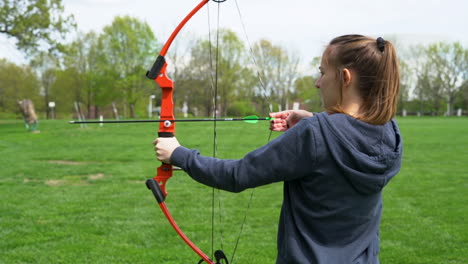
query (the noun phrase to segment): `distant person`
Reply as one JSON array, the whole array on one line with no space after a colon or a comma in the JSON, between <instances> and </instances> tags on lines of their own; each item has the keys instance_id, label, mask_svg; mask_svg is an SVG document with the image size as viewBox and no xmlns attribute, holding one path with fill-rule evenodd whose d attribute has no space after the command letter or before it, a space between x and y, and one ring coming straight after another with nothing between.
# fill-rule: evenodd
<instances>
[{"instance_id":1,"label":"distant person","mask_svg":"<svg viewBox=\"0 0 468 264\"><path fill-rule=\"evenodd\" d=\"M389 41L358 35L344 35L332 40L323 53L320 68L321 77L315 83L320 92L325 112L313 113L301 110L271 113L272 121L270 130L286 132L266 145L247 154L244 158L237 160L225 160L202 156L197 150L181 147L176 138L158 138L154 142L158 160L181 167L196 181L215 188L235 192L276 182L284 182L284 195L279 224L277 247L278 253L276 263L328 263L332 264L355 263L379 263L379 227L382 211L382 189L400 171L402 154L402 140L397 123L393 118L397 107L397 98L399 90L399 71L395 48Z\"/></svg>"}]
</instances>

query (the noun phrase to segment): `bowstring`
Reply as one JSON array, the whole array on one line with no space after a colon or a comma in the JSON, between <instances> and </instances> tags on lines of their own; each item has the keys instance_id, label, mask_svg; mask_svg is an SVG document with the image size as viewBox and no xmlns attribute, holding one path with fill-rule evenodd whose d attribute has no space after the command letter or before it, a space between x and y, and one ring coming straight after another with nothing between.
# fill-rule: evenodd
<instances>
[{"instance_id":1,"label":"bowstring","mask_svg":"<svg viewBox=\"0 0 468 264\"><path fill-rule=\"evenodd\" d=\"M216 39L215 69L213 71L213 58L211 41L212 37L211 35L209 7L207 5L208 15L208 27L210 71L211 85L211 89L213 97L213 119L217 118L218 90L219 52L219 37L220 31L219 27L220 23L220 3L218 2L217 14ZM272 105L267 103L267 102L271 101L271 91L269 92L263 80L258 61L248 36L246 28L240 8L237 0L235 0L236 9L240 19L243 33L247 43L250 56L254 65L257 76L260 86L260 94L262 94L263 107L267 107L268 112L273 112ZM215 210L215 196L218 198L218 204L220 232L220 241L221 249L223 249L222 220L220 191L217 189L219 195L215 195L215 188L212 188L212 215L211 219L212 223L212 242L211 249L213 254L214 250ZM233 251L230 262L232 264L234 263L234 259L244 228L253 200L255 189L254 187L251 192L239 231ZM217 125L215 119L213 122L213 157L217 157ZM271 140L272 132L270 129L266 144ZM263 53L259 52L257 56L261 57Z\"/></svg>"},{"instance_id":2,"label":"bowstring","mask_svg":"<svg viewBox=\"0 0 468 264\"><path fill-rule=\"evenodd\" d=\"M212 39L211 32L211 23L209 8L207 4L208 22L208 37L210 69L211 90L212 94L213 102L212 100L213 110L213 157L217 158L218 154L217 143L218 143L217 136L217 124L216 120L218 115L217 116L218 100L218 88L219 54L219 36L220 32L219 28L220 22L220 2L216 2L217 4L217 22L216 26L215 67L213 67ZM215 201L217 196L218 200L219 221L220 229L220 246L222 251L223 249L222 220L220 190L213 187L211 197L212 195L211 216L211 226L212 231L211 238L211 255L213 256L214 252L215 230Z\"/></svg>"},{"instance_id":3,"label":"bowstring","mask_svg":"<svg viewBox=\"0 0 468 264\"><path fill-rule=\"evenodd\" d=\"M219 62L219 55L220 51L219 47L220 27L220 20L221 2L217 2L217 25L216 34L217 32L216 41L216 79L215 77L216 83L215 104L214 109L215 107L215 114L217 114L218 106L217 107L218 97L218 84ZM219 188L216 189L217 193L218 207L219 228L220 234L219 236L220 240L220 245L222 251L223 249L223 228L222 209L221 196L221 192ZM216 124L216 117L214 123ZM217 144L216 146L216 151L217 149Z\"/></svg>"},{"instance_id":4,"label":"bowstring","mask_svg":"<svg viewBox=\"0 0 468 264\"><path fill-rule=\"evenodd\" d=\"M244 34L244 37L247 43L251 59L255 67L255 69L260 86L261 94L263 94L262 98L264 108L270 100L270 94L267 89L263 80L258 61L257 60L252 46L248 36L245 24L243 18L242 13L237 0L234 0L239 17L242 26L242 30ZM247 218L248 214L249 214L255 191L256 188L253 188L251 192L250 197L245 210L243 220L239 231L231 258L230 263L233 264L235 255L240 241ZM267 141L266 143L270 142L272 134L272 130L270 130ZM270 103L268 109L269 113L273 112L272 106ZM263 53L259 52L259 57Z\"/></svg>"}]
</instances>

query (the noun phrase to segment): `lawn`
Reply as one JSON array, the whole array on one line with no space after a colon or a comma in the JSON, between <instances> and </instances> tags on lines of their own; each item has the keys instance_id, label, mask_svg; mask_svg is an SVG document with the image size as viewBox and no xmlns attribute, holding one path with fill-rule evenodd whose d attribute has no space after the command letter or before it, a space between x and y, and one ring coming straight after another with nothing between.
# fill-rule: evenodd
<instances>
[{"instance_id":1,"label":"lawn","mask_svg":"<svg viewBox=\"0 0 468 264\"><path fill-rule=\"evenodd\" d=\"M152 143L158 127L154 124L124 124L88 125L87 129L62 121L41 121L39 134L28 134L20 120L0 120L0 263L197 263L199 258L178 238L165 219L151 193L144 184L146 179L153 177L159 164L155 158ZM468 213L468 118L415 118L398 119L404 140L404 159L402 171L390 183L384 191L384 213L381 228L381 263L468 263L468 226L466 222ZM215 208L214 249L223 248L230 259L252 192L247 190L239 195L215 191L194 182L182 172L176 172L168 184L167 204L180 226L195 243L208 253L212 251L212 202ZM233 263L274 263L276 252L276 229L282 197L282 184L275 184L255 189L235 258ZM239 158L249 151L266 143L268 139L267 123L252 124L221 122L217 124L217 156L224 158ZM213 129L210 123L179 123L177 129L178 138L183 145L201 150L206 155L213 155Z\"/></svg>"}]
</instances>

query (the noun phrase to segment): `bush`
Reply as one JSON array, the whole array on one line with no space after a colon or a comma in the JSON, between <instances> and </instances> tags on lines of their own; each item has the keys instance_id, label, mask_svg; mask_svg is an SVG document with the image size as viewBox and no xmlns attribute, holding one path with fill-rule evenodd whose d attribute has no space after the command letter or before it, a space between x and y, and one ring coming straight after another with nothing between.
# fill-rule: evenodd
<instances>
[{"instance_id":1,"label":"bush","mask_svg":"<svg viewBox=\"0 0 468 264\"><path fill-rule=\"evenodd\" d=\"M256 113L255 108L253 104L249 101L238 101L233 103L228 107L227 111L227 115L230 116L236 116L240 117L257 114Z\"/></svg>"}]
</instances>

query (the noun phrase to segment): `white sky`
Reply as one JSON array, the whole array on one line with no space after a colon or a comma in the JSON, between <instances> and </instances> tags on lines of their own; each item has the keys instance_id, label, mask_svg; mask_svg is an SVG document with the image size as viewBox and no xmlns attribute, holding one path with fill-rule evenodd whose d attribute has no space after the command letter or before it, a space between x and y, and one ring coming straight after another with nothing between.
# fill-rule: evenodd
<instances>
[{"instance_id":1,"label":"white sky","mask_svg":"<svg viewBox=\"0 0 468 264\"><path fill-rule=\"evenodd\" d=\"M397 38L397 46L405 46L440 41L460 41L468 48L468 0L332 0L326 1L302 0L228 0L220 5L220 26L236 31L241 39L246 40L242 27L243 22L250 42L254 42L261 38L265 38L292 51L296 51L301 57L303 63L308 64L314 56L320 56L324 46L334 37L345 34L354 33L387 38ZM104 26L109 25L116 15L129 15L140 19L148 23L160 42L164 42L179 22L201 0L63 0L67 14L74 14L79 31L86 32L92 30L100 32ZM189 39L206 36L208 32L208 22L207 9L203 8L187 25L179 39ZM3 36L0 39L0 56L17 62L23 56L16 51L14 45ZM211 28L214 29L216 24L217 5L210 0L210 10ZM236 1L242 13L242 23L237 10Z\"/></svg>"}]
</instances>

